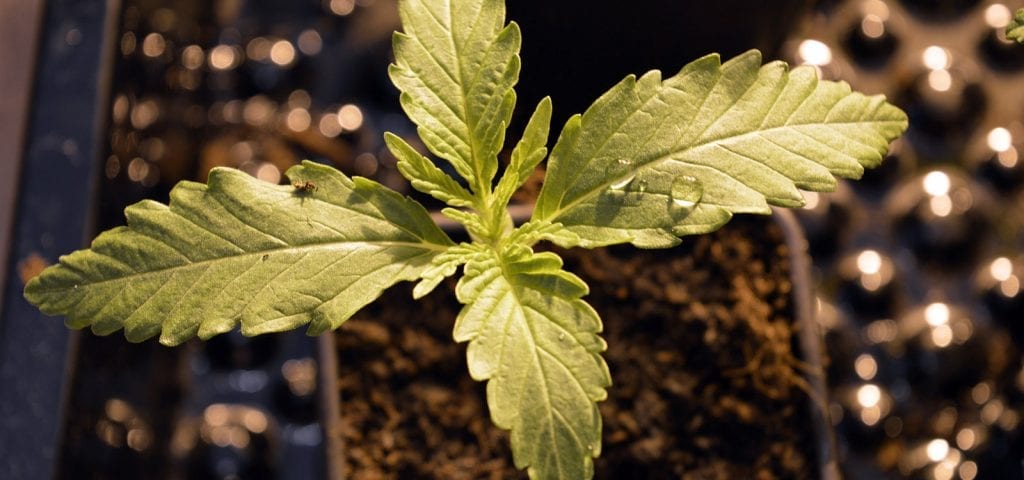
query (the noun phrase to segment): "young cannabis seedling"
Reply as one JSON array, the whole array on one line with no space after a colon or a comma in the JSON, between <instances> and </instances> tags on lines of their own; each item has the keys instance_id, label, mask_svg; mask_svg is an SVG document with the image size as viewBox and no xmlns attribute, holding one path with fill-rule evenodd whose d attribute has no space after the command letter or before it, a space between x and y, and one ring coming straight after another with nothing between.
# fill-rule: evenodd
<instances>
[{"instance_id":1,"label":"young cannabis seedling","mask_svg":"<svg viewBox=\"0 0 1024 480\"><path fill-rule=\"evenodd\" d=\"M682 235L710 232L727 222L734 213L769 214L769 204L793 207L804 204L799 189L826 191L836 188L836 176L855 178L880 163L889 143L906 129L907 116L882 98L853 93L847 84L819 80L813 67L790 69L780 61L762 65L759 52L750 51L722 64L716 54L700 58L667 79L657 71L622 80L583 113L570 118L547 156L551 101L540 101L500 178L494 182L516 98L513 88L519 76L520 29L506 22L502 0L402 0L399 5L404 32L394 34L395 61L389 75L401 92L401 103L430 153L448 162L459 178L453 178L394 134L385 140L411 186L448 204L443 214L464 224L473 241L456 245L432 220L423 206L377 183L308 161L287 171L289 185L271 185L232 169L213 169L207 185L183 181L171 191L169 206L147 200L126 208L127 225L100 234L89 249L70 253L25 286L25 297L47 314L66 316L68 325L106 335L123 328L128 341L141 341L159 334L161 344L177 345L197 335L204 339L239 327L247 336L308 326L310 335L334 329L396 282L419 281L413 295L421 297L462 268L456 296L465 305L454 324L454 340L468 343L467 361L472 378L486 382L491 418L498 427L509 430L515 464L535 478L588 479L601 449L601 419L595 403L604 399L612 378L602 357L601 319L583 299L589 287L563 268L559 256L532 250L541 239L571 248L629 243L642 248L666 248L678 244ZM506 208L511 197L546 156L547 175L530 221L516 228Z\"/></svg>"}]
</instances>

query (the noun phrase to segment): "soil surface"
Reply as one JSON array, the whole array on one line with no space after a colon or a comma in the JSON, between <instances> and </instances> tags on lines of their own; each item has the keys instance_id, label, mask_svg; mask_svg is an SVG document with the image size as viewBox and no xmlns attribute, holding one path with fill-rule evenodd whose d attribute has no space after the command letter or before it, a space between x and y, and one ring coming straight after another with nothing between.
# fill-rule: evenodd
<instances>
[{"instance_id":1,"label":"soil surface","mask_svg":"<svg viewBox=\"0 0 1024 480\"><path fill-rule=\"evenodd\" d=\"M614 378L608 400L599 404L604 421L602 456L596 460L596 478L776 479L817 478L816 450L801 366L795 353L796 335L792 323L788 253L778 227L765 218L738 218L717 233L685 239L682 246L666 251L639 251L629 247L564 252L567 268L584 278L593 290L587 299L601 314L609 347L605 355ZM527 477L512 466L507 434L490 424L483 385L469 379L465 364L465 347L451 341L451 330L460 307L449 290L441 287L419 304L412 301L409 286L395 288L342 327L337 335L346 479L402 478L498 479Z\"/></svg>"}]
</instances>

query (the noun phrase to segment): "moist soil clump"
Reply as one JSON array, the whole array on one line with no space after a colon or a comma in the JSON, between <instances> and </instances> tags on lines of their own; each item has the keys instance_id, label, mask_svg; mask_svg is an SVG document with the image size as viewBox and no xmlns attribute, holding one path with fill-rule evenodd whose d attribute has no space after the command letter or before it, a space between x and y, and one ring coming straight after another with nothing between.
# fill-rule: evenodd
<instances>
[{"instance_id":1,"label":"moist soil clump","mask_svg":"<svg viewBox=\"0 0 1024 480\"><path fill-rule=\"evenodd\" d=\"M586 300L598 310L604 322L608 351L604 354L614 378L608 400L598 404L604 420L602 456L595 462L597 478L774 479L817 478L816 448L802 363L797 358L791 299L790 262L780 229L767 218L741 217L711 235L686 238L681 246L668 250L641 251L628 246L563 252L567 269L581 276L592 288ZM399 478L498 479L527 477L513 467L507 434L490 424L484 384L470 380L465 363L465 345L455 345L450 336L459 307L448 283L419 303L411 301L411 286L398 286L344 325L337 334L342 425L343 463L348 479Z\"/></svg>"}]
</instances>

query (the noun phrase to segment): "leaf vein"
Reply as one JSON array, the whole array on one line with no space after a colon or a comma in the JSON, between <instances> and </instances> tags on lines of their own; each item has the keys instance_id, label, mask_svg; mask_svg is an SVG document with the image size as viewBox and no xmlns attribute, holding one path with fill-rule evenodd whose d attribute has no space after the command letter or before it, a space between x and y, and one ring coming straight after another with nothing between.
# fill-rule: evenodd
<instances>
[{"instance_id":1,"label":"leaf vein","mask_svg":"<svg viewBox=\"0 0 1024 480\"><path fill-rule=\"evenodd\" d=\"M257 232L258 232L284 246L288 246L290 243L247 222L231 209L219 195L211 195L217 203L218 203L222 206L224 211L228 212L231 216L238 220L241 224Z\"/></svg>"}]
</instances>

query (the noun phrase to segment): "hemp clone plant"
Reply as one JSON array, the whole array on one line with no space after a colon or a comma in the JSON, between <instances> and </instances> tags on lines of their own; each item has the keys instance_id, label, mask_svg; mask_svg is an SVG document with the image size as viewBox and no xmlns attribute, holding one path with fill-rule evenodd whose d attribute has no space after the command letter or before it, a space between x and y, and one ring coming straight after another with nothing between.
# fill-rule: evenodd
<instances>
[{"instance_id":1,"label":"hemp clone plant","mask_svg":"<svg viewBox=\"0 0 1024 480\"><path fill-rule=\"evenodd\" d=\"M625 78L580 115L570 117L548 155L551 99L539 102L499 179L495 180L516 98L521 36L515 22L506 24L503 0L401 0L399 6L404 32L394 33L395 62L388 73L401 93L401 104L430 153L448 163L446 171L392 133L384 138L411 186L448 204L443 214L463 224L472 240L456 244L433 222L424 206L373 181L308 161L288 170L289 185L272 185L231 169L212 169L207 185L182 181L171 191L169 205L147 200L126 208L127 225L100 234L88 249L71 253L25 285L25 297L47 314L65 316L68 326L106 335L123 328L129 342L157 336L164 345L177 345L195 336L205 339L238 327L248 336L307 326L311 336L335 329L390 286L403 281L417 281L413 296L419 299L462 268L455 294L464 307L454 323L454 340L468 343L467 360L471 377L487 383L487 399L493 423L510 432L514 463L534 478L588 479L601 449L601 419L596 403L604 399L612 381L604 359L600 317L584 300L589 288L554 253L533 251L539 241L584 248L630 243L639 248L670 248L683 236L714 231L737 213L770 214L769 204L792 207L804 205L800 190L834 190L838 177L856 178L882 161L889 143L907 128L907 115L881 98L853 92L846 83L819 80L813 67L788 68L782 61L763 64L760 53L752 50L722 64L717 54L700 58L667 79L658 71ZM507 208L512 196L546 157L548 169L530 220L515 226Z\"/></svg>"}]
</instances>

